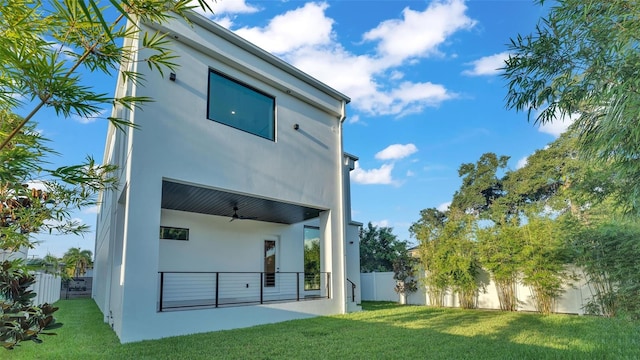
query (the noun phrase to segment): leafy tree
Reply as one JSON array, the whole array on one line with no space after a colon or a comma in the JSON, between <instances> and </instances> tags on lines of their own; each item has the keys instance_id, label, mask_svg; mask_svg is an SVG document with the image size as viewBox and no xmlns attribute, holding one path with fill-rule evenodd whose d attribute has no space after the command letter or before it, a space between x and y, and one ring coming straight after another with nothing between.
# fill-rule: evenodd
<instances>
[{"instance_id":1,"label":"leafy tree","mask_svg":"<svg viewBox=\"0 0 640 360\"><path fill-rule=\"evenodd\" d=\"M110 108L113 104L130 108L152 100L144 97L125 96L118 98L98 93L83 83L82 70L97 71L109 74L123 64L142 62L162 73L163 69L171 69L176 65L171 61L176 57L169 50L166 35L160 32L146 33L136 26L127 23L127 19L148 22L164 23L173 17L186 18L186 12L194 8L190 1L167 1L163 0L129 1L109 0L111 7L105 7L94 0L51 0L46 2L29 0L0 1L0 57L3 63L0 72L0 110L16 113L18 108L33 107L27 116L1 139L0 150L4 149L25 124L43 107L53 108L57 114L66 117L77 115L83 117L97 117L104 107ZM149 56L137 58L137 51L121 39L135 36L142 38L144 50L149 52ZM124 79L139 84L143 81L139 73L132 71L122 71ZM119 127L130 124L127 120L109 116L110 122ZM211 10L204 0L198 0L199 6L206 10ZM113 18L106 15L115 14Z\"/></svg>"},{"instance_id":2,"label":"leafy tree","mask_svg":"<svg viewBox=\"0 0 640 360\"><path fill-rule=\"evenodd\" d=\"M462 184L460 188L454 195L451 207L459 209L466 212L471 212L478 216L485 217L495 200L503 196L503 187L501 179L497 175L497 171L506 167L509 157L505 156L498 156L493 153L484 153L475 164L471 163L462 164L459 168L458 173L462 180Z\"/></svg>"},{"instance_id":3,"label":"leafy tree","mask_svg":"<svg viewBox=\"0 0 640 360\"><path fill-rule=\"evenodd\" d=\"M516 311L518 304L516 290L521 268L523 245L522 234L522 230L516 218L514 218L508 222L485 228L476 229L476 235L478 239L478 245L479 259L483 267L490 272L496 287L501 310L508 311Z\"/></svg>"},{"instance_id":4,"label":"leafy tree","mask_svg":"<svg viewBox=\"0 0 640 360\"><path fill-rule=\"evenodd\" d=\"M436 250L436 255L438 259L435 263L441 266L441 270L448 274L452 291L458 294L460 306L464 308L476 308L476 303L477 295L480 285L477 280L480 267L477 250L477 244L473 238L473 233L475 218L471 215L467 214L455 209L449 210L448 219L444 226L441 239Z\"/></svg>"},{"instance_id":5,"label":"leafy tree","mask_svg":"<svg viewBox=\"0 0 640 360\"><path fill-rule=\"evenodd\" d=\"M625 220L609 219L602 222L585 227L572 238L571 249L575 251L575 263L583 269L593 293L593 299L586 305L587 312L611 317L621 313L633 318L640 318L640 247L637 242L640 237L640 225L636 222Z\"/></svg>"},{"instance_id":6,"label":"leafy tree","mask_svg":"<svg viewBox=\"0 0 640 360\"><path fill-rule=\"evenodd\" d=\"M393 264L396 259L407 252L407 245L406 241L399 241L396 235L392 233L393 228L387 227L378 227L369 222L366 227L361 230L360 235L360 254L361 272L388 272L393 271Z\"/></svg>"},{"instance_id":7,"label":"leafy tree","mask_svg":"<svg viewBox=\"0 0 640 360\"><path fill-rule=\"evenodd\" d=\"M421 211L422 218L410 227L410 231L420 243L420 259L426 273L424 281L428 292L431 305L442 306L444 294L449 290L458 293L461 306L465 308L472 308L476 306L476 299L479 286L476 279L479 270L479 266L476 245L472 237L475 216L454 208L444 213L432 208Z\"/></svg>"},{"instance_id":8,"label":"leafy tree","mask_svg":"<svg viewBox=\"0 0 640 360\"><path fill-rule=\"evenodd\" d=\"M305 241L304 250L304 277L305 290L318 289L320 288L320 270L321 266L320 251L320 246L319 237L310 241Z\"/></svg>"},{"instance_id":9,"label":"leafy tree","mask_svg":"<svg viewBox=\"0 0 640 360\"><path fill-rule=\"evenodd\" d=\"M87 226L71 219L71 210L96 204L95 194L101 190L111 188L116 180L108 176L114 167L97 165L90 157L84 164L48 169L44 158L56 154L44 144L48 141L35 130L36 124L30 123L25 125L0 153L0 161L4 165L0 170L0 249L6 251L15 251L19 249L33 247L32 235L43 232L69 234L81 234L87 230ZM39 336L58 326L53 318L53 313L58 309L47 304L34 305L30 303L35 294L27 289L35 280L23 262L19 261L3 261L0 265L0 340L5 348L11 349L22 341L27 340L40 341ZM0 110L0 137L4 137L22 121L20 117Z\"/></svg>"},{"instance_id":10,"label":"leafy tree","mask_svg":"<svg viewBox=\"0 0 640 360\"><path fill-rule=\"evenodd\" d=\"M581 157L577 136L572 128L568 130L552 143L528 157L526 166L506 174L503 181L505 196L498 200L508 203L511 208L518 209L517 213L521 215L529 205L535 204L539 207L546 207L560 213L569 213L588 222L589 216L596 215L594 205L610 201L612 194L616 192L619 184L609 168L592 160Z\"/></svg>"},{"instance_id":11,"label":"leafy tree","mask_svg":"<svg viewBox=\"0 0 640 360\"><path fill-rule=\"evenodd\" d=\"M417 282L414 277L416 272L417 259L411 256L408 251L399 255L393 262L393 270L394 274L393 278L397 281L394 290L397 293L405 295L409 293L417 292Z\"/></svg>"},{"instance_id":12,"label":"leafy tree","mask_svg":"<svg viewBox=\"0 0 640 360\"><path fill-rule=\"evenodd\" d=\"M0 300L0 336L0 344L6 349L12 349L22 341L33 341L39 343L43 341L38 337L42 334L50 335L50 331L60 327L62 323L57 323L52 314L59 309L49 304L33 305L31 300L37 295L32 291L27 289L35 283L35 277L22 265L20 260L15 261L5 261L0 263Z\"/></svg>"},{"instance_id":13,"label":"leafy tree","mask_svg":"<svg viewBox=\"0 0 640 360\"><path fill-rule=\"evenodd\" d=\"M62 268L62 260L51 254L47 254L44 258L39 258L29 259L27 262L28 267L33 269L42 271L48 274L54 274L52 275L67 277Z\"/></svg>"},{"instance_id":14,"label":"leafy tree","mask_svg":"<svg viewBox=\"0 0 640 360\"><path fill-rule=\"evenodd\" d=\"M521 232L524 244L520 264L523 284L530 287L536 310L543 314L550 314L554 309L557 298L564 292L562 288L570 276L564 268L569 261L569 254L564 244L565 239L561 236L559 223L548 216L541 215L539 209L529 212L526 224L522 226Z\"/></svg>"},{"instance_id":15,"label":"leafy tree","mask_svg":"<svg viewBox=\"0 0 640 360\"><path fill-rule=\"evenodd\" d=\"M107 175L114 169L107 166L98 166L88 157L86 163L47 170L45 157L54 153L36 132L32 118L45 106L62 116L98 117L103 107L110 108L114 105L129 108L148 102L148 98L127 96L119 98L97 93L82 75L82 71L110 73L122 64L142 63L163 73L163 69L172 69L174 55L169 51L165 33L144 33L135 21L162 23L174 17L186 18L186 12L194 8L191 1L149 0L145 1L109 0L110 8L93 0L49 0L12 0L0 2L0 127L0 160L3 164L0 175L0 249L13 251L23 247L33 247L30 235L42 231L80 234L88 228L70 219L70 211L95 204L94 194L113 185L115 181ZM26 309L26 299L33 298L24 285L32 281L23 263L6 261L0 264L0 289L4 300L0 301L0 339L5 347L11 348L25 340L41 341L37 336L53 326L53 308L46 304ZM125 70L122 74L125 80L140 85L145 81L138 72ZM143 49L132 49L123 38L136 36L143 39ZM125 119L107 117L115 126L120 127L131 124ZM205 10L211 10L204 0L198 0L198 5ZM137 50L144 50L148 57L137 57ZM13 114L22 112L27 114L23 119Z\"/></svg>"},{"instance_id":16,"label":"leafy tree","mask_svg":"<svg viewBox=\"0 0 640 360\"><path fill-rule=\"evenodd\" d=\"M637 71L640 66L640 54L638 47L640 28L640 6L632 0L557 0L532 34L512 38L509 48L511 54L504 67L504 76L508 81L507 107L519 110L528 110L529 118L542 125L572 116L576 118L574 126L579 136L579 147L585 159L595 158L613 169L622 191L617 192L619 203L631 211L640 212L640 184L637 180L640 175L640 141L640 95ZM538 0L541 5L547 2Z\"/></svg>"},{"instance_id":17,"label":"leafy tree","mask_svg":"<svg viewBox=\"0 0 640 360\"><path fill-rule=\"evenodd\" d=\"M430 305L441 307L444 305L444 296L450 285L450 279L448 275L439 265L436 251L441 249L440 240L444 230L444 226L447 219L447 214L435 208L422 209L420 215L420 219L411 225L409 229L411 235L419 241L419 252L421 265L425 271L425 276L423 282L426 288L429 299Z\"/></svg>"},{"instance_id":18,"label":"leafy tree","mask_svg":"<svg viewBox=\"0 0 640 360\"><path fill-rule=\"evenodd\" d=\"M62 259L66 266L66 272L69 277L79 277L84 276L88 268L93 267L93 253L89 250L83 250L74 247L69 249L63 256Z\"/></svg>"},{"instance_id":19,"label":"leafy tree","mask_svg":"<svg viewBox=\"0 0 640 360\"><path fill-rule=\"evenodd\" d=\"M446 213L434 208L420 210L420 219L410 226L409 231L411 235L422 242L429 242L437 240L441 233L447 217Z\"/></svg>"},{"instance_id":20,"label":"leafy tree","mask_svg":"<svg viewBox=\"0 0 640 360\"><path fill-rule=\"evenodd\" d=\"M575 202L571 202L569 191L577 182L578 174L583 164L578 158L578 152L573 134L569 131L543 149L538 150L527 158L527 165L514 171L510 171L505 177L504 184L508 194L505 198L516 205L521 211L529 204L537 204L546 206L559 211L564 211L568 206L576 208Z\"/></svg>"},{"instance_id":21,"label":"leafy tree","mask_svg":"<svg viewBox=\"0 0 640 360\"><path fill-rule=\"evenodd\" d=\"M41 232L67 234L82 234L88 230L88 226L70 218L71 212L75 209L96 205L95 194L101 190L111 188L115 185L115 178L108 176L115 168L109 165L97 165L93 159L89 158L82 164L51 169L45 167L47 156L57 154L45 145L48 140L44 138L35 130L36 124L31 123L25 126L0 153L0 160L5 166L0 169L0 250L15 251L24 247L33 248L32 234ZM0 111L0 137L6 136L22 119L15 115Z\"/></svg>"}]
</instances>

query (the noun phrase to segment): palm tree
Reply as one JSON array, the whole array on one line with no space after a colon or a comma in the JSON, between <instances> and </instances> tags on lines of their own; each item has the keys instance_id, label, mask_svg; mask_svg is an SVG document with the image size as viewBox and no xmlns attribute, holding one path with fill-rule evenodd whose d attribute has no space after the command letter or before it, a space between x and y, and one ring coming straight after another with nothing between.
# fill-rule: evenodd
<instances>
[{"instance_id":1,"label":"palm tree","mask_svg":"<svg viewBox=\"0 0 640 360\"><path fill-rule=\"evenodd\" d=\"M62 263L62 259L58 259L58 258L51 254L47 254L44 258L34 258L28 260L27 265L34 270L38 270L43 271L48 274L52 274L57 276L64 275L63 271L66 270L61 267Z\"/></svg>"},{"instance_id":2,"label":"palm tree","mask_svg":"<svg viewBox=\"0 0 640 360\"><path fill-rule=\"evenodd\" d=\"M93 260L92 262L93 255L90 250L82 250L79 248L70 248L64 255L62 259L66 264L66 270L68 275L72 277L78 277L82 276L86 273L87 269L93 267Z\"/></svg>"}]
</instances>

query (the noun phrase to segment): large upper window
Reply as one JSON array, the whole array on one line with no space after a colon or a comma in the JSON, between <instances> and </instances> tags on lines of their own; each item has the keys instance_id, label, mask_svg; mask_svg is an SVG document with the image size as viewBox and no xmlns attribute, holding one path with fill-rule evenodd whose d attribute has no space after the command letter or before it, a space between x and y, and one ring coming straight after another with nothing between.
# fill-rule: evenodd
<instances>
[{"instance_id":1,"label":"large upper window","mask_svg":"<svg viewBox=\"0 0 640 360\"><path fill-rule=\"evenodd\" d=\"M208 119L239 129L270 140L275 140L275 98L213 70L209 71Z\"/></svg>"}]
</instances>

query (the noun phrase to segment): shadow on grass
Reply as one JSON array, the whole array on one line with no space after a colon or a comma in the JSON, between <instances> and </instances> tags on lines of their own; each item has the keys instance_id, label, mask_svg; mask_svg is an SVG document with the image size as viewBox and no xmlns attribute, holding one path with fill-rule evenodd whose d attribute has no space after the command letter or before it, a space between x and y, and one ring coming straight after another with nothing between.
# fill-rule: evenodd
<instances>
[{"instance_id":1,"label":"shadow on grass","mask_svg":"<svg viewBox=\"0 0 640 360\"><path fill-rule=\"evenodd\" d=\"M394 302L372 301L362 301L361 305L363 310L367 311L380 310L388 309L397 308L399 307L398 303Z\"/></svg>"},{"instance_id":2,"label":"shadow on grass","mask_svg":"<svg viewBox=\"0 0 640 360\"><path fill-rule=\"evenodd\" d=\"M92 300L70 300L60 302L60 321L66 323L57 337L47 337L42 345L28 344L11 352L11 358L20 359L335 359L402 359L407 358L428 359L611 359L640 358L640 351L637 345L639 324L621 323L611 319L554 316L546 317L530 314L451 309L439 309L420 306L399 306L393 303L364 303L363 307L369 311L330 317L320 317L241 329L191 335L120 345L110 327L102 322L102 315Z\"/></svg>"}]
</instances>

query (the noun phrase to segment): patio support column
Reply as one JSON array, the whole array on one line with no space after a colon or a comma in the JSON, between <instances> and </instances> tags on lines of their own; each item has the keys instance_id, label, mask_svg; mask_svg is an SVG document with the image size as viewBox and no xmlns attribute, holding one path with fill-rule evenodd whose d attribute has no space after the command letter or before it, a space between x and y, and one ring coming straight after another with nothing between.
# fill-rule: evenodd
<instances>
[{"instance_id":1,"label":"patio support column","mask_svg":"<svg viewBox=\"0 0 640 360\"><path fill-rule=\"evenodd\" d=\"M333 244L331 211L322 211L319 218L320 222L321 254L321 264L320 273L331 273L334 267L333 258L334 247ZM324 277L324 284L321 279L321 288L325 287L328 289L327 293L331 293L332 282L330 281L330 277Z\"/></svg>"}]
</instances>

